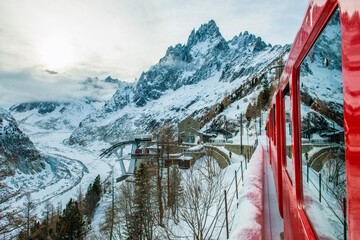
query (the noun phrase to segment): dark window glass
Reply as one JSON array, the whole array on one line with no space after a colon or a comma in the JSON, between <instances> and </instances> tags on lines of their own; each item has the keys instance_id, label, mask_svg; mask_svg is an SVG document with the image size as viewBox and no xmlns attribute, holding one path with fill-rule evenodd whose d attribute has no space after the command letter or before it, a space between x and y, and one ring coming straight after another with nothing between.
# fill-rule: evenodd
<instances>
[{"instance_id":1,"label":"dark window glass","mask_svg":"<svg viewBox=\"0 0 360 240\"><path fill-rule=\"evenodd\" d=\"M337 10L301 64L300 77L301 131L302 156L303 207L312 225L320 239L344 239L346 235L344 227L343 200L346 194L345 150L344 137L343 92L341 48L341 35L339 9Z\"/></svg>"}]
</instances>

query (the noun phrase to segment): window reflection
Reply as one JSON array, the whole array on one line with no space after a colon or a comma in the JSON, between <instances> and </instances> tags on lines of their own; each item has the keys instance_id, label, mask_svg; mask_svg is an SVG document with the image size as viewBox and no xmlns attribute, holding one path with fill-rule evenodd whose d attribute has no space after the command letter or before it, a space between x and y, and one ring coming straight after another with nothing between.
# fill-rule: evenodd
<instances>
[{"instance_id":1,"label":"window reflection","mask_svg":"<svg viewBox=\"0 0 360 240\"><path fill-rule=\"evenodd\" d=\"M301 64L300 79L301 128L302 156L303 206L312 225L320 239L344 239L346 232L344 232L344 218L343 199L346 195L345 149L344 140L343 97L341 53L341 36L339 11L337 10Z\"/></svg>"},{"instance_id":2,"label":"window reflection","mask_svg":"<svg viewBox=\"0 0 360 240\"><path fill-rule=\"evenodd\" d=\"M285 160L285 167L291 181L291 182L295 181L293 179L293 171L292 152L291 131L291 116L290 97L289 84L288 84L283 93L284 108L284 112L285 116L284 115L285 121L285 125L283 126L285 131L285 137L286 141L285 152L286 159Z\"/></svg>"}]
</instances>

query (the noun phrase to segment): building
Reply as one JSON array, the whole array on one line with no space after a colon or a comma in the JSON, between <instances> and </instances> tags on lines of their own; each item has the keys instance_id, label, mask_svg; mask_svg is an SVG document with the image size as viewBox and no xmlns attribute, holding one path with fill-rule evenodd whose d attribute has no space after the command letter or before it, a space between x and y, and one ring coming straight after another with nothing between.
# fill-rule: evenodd
<instances>
[{"instance_id":1,"label":"building","mask_svg":"<svg viewBox=\"0 0 360 240\"><path fill-rule=\"evenodd\" d=\"M178 141L181 143L197 143L203 141L203 134L199 131L200 129L200 124L192 118L190 117L185 118L185 119L178 123Z\"/></svg>"},{"instance_id":2,"label":"building","mask_svg":"<svg viewBox=\"0 0 360 240\"><path fill-rule=\"evenodd\" d=\"M224 142L233 137L233 134L230 132L224 129L216 127L212 127L208 129L206 129L204 134L206 134L210 136L212 136L211 140L214 141L214 139L219 138L224 139Z\"/></svg>"}]
</instances>

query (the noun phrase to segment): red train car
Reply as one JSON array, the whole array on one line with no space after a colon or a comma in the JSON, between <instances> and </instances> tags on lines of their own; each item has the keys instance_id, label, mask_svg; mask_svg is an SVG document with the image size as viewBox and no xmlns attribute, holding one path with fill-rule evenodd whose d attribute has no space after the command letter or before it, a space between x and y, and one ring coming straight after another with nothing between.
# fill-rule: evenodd
<instances>
[{"instance_id":1,"label":"red train car","mask_svg":"<svg viewBox=\"0 0 360 240\"><path fill-rule=\"evenodd\" d=\"M284 239L360 239L360 49L360 0L311 0L299 32L296 36L273 99L267 122L268 149L277 192L280 214L284 220Z\"/></svg>"}]
</instances>

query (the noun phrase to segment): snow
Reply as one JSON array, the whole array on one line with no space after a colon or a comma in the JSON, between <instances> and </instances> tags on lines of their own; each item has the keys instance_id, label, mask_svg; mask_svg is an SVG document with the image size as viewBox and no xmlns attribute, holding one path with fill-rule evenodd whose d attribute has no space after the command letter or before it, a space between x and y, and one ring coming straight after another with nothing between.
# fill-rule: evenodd
<instances>
[{"instance_id":1,"label":"snow","mask_svg":"<svg viewBox=\"0 0 360 240\"><path fill-rule=\"evenodd\" d=\"M81 147L77 145L71 146L67 144L65 140L70 136L70 132L66 132L49 130L41 130L28 124L24 124L26 132L33 140L37 148L42 152L54 156L61 156L60 161L73 177L69 179L65 178L55 183L45 183L44 189L40 189L32 192L32 198L36 201L40 203L39 209L43 208L44 200L48 198L54 206L59 202L64 205L68 202L70 198L77 198L80 187L84 193L89 184L93 182L94 179L99 173L103 182L108 181L113 171L117 175L121 174L120 165L115 160L115 158L101 159L98 157L102 149L110 145L103 142L94 142L86 148ZM245 237L256 237L260 236L258 231L262 231L262 197L263 185L262 181L263 167L263 149L260 145L255 152L246 171L243 157L233 153L231 159L232 164L223 170L224 182L224 188L229 185L228 192L228 202L230 221L231 239L247 239ZM99 228L104 219L104 210L110 203L110 197L108 192L102 199L95 213L91 228L91 235L96 237L99 233ZM223 211L216 224L213 236L219 236L219 239L226 239L226 234L224 226L225 214ZM233 183L235 169L238 173L239 200L236 201L234 184ZM188 230L184 222L180 222L176 231L183 233ZM240 173L240 163L242 162L244 169L244 182L241 184ZM196 145L189 148L189 150L196 151L203 149L203 145ZM229 151L220 145L216 147L229 156ZM127 146L124 150L124 156L132 150ZM214 213L210 213L209 217L213 219ZM78 172L81 166L83 167L83 172ZM19 201L17 206L21 206L23 201ZM239 139L238 135L234 139ZM251 137L251 142L255 139Z\"/></svg>"},{"instance_id":2,"label":"snow","mask_svg":"<svg viewBox=\"0 0 360 240\"><path fill-rule=\"evenodd\" d=\"M194 151L192 152L203 150L204 146L203 148L203 145L198 145L191 147L186 150L189 151Z\"/></svg>"},{"instance_id":3,"label":"snow","mask_svg":"<svg viewBox=\"0 0 360 240\"><path fill-rule=\"evenodd\" d=\"M100 159L99 155L102 149L109 146L103 142L94 142L90 149L86 149L79 146L69 146L65 140L70 136L70 132L43 130L39 131L39 128L25 124L26 133L33 141L35 146L45 157L47 165L45 169L39 173L35 174L24 174L18 171L15 175L7 178L6 182L9 190L13 189L17 190L22 188L24 192L30 192L32 200L37 203L37 210L36 212L39 218L47 200L56 207L60 203L64 206L71 198L77 199L81 187L83 194L85 194L87 188L99 174L103 183L107 180L112 172L112 167L116 158ZM12 208L22 207L25 200L25 197L9 202ZM116 169L117 173L121 173L120 169Z\"/></svg>"},{"instance_id":4,"label":"snow","mask_svg":"<svg viewBox=\"0 0 360 240\"><path fill-rule=\"evenodd\" d=\"M210 40L205 40L207 41L197 43L195 46L193 46L190 52L192 56L194 56L196 58L200 57L206 54L206 53L209 49L210 46L214 44L209 41ZM200 65L203 63L198 64Z\"/></svg>"},{"instance_id":5,"label":"snow","mask_svg":"<svg viewBox=\"0 0 360 240\"><path fill-rule=\"evenodd\" d=\"M266 148L264 146L264 162L265 166L264 187L264 239L279 239L280 234L284 232L284 223L282 218L280 215L278 207L278 202L277 195L275 187L274 179L271 166L269 162L269 158L268 153ZM261 144L264 144L263 140Z\"/></svg>"},{"instance_id":6,"label":"snow","mask_svg":"<svg viewBox=\"0 0 360 240\"><path fill-rule=\"evenodd\" d=\"M303 175L304 207L310 219L319 236L328 239L342 239L343 225L338 218L339 216L342 221L343 212L339 202L330 191L329 191L322 182L322 200L323 201L319 202L319 190L318 192L319 184L319 175L313 169L309 168L309 182L307 182L307 170L306 163L307 162L303 161ZM309 158L316 152L323 148L313 148L309 153ZM322 180L328 184L331 184L325 180L323 176ZM305 159L304 154L302 159ZM334 213L335 210L336 216Z\"/></svg>"},{"instance_id":7,"label":"snow","mask_svg":"<svg viewBox=\"0 0 360 240\"><path fill-rule=\"evenodd\" d=\"M248 166L247 174L240 192L238 201L239 205L235 215L233 226L236 226L230 234L230 239L262 239L263 233L263 212L264 208L263 203L263 196L264 188L263 190L264 156L264 151L263 146L259 145L253 155Z\"/></svg>"},{"instance_id":8,"label":"snow","mask_svg":"<svg viewBox=\"0 0 360 240\"><path fill-rule=\"evenodd\" d=\"M116 139L105 139L109 142L130 139L129 132L141 132L146 124L145 120L153 119L157 122L163 122L169 118L176 122L195 113L195 117L200 116L204 108L216 105L228 94L237 89L252 77L265 71L269 64L278 57L283 49L280 47L268 48L259 53L253 53L248 49L239 63L231 66L233 71L239 71L246 67L252 67L258 71L235 79L220 81L224 68L223 64L217 69L209 73L205 81L200 81L195 84L180 86L176 91L171 89L164 91L159 99L148 101L144 107L135 106L134 102L130 102L124 107L111 113L93 112L100 106L90 104L76 103L70 106L65 112L59 107L54 112L40 116L36 109L22 113L13 113L24 131L32 140L41 153L49 157L47 168L42 172L36 175L25 175L18 173L8 183L13 183L12 188L16 188L23 182L30 186L32 182L37 182L43 186L35 185L29 188L35 201L39 203L39 214L47 199L55 205L59 202L65 204L72 198L77 198L80 189L85 190L99 173L103 182L108 182L114 172L114 179L121 175L120 165L114 156L106 159L99 158L102 149L107 148L111 145L102 140L115 131ZM232 164L221 171L224 177L224 188L228 187L230 224L233 231L231 236L237 239L244 237L259 237L258 233L262 228L262 198L263 148L259 145L244 173L244 182L240 184L240 168L242 163L245 168L243 157L233 153L230 159ZM180 80L194 76L195 72L207 61L208 50L219 42L203 41L193 46L190 53L195 60L196 66L183 71ZM221 113L220 117L225 115L229 120L238 121L241 112L244 120L248 104L254 100L262 89L258 87L244 97L236 101ZM89 130L96 132L104 129L104 138L95 137L88 142L86 148L78 145L69 145L68 140L72 131L91 111L90 116L80 123L90 126L80 133L86 136L91 134ZM96 211L92 225L94 232L99 231L99 224L102 220L106 206L109 202L109 195L105 194ZM243 127L243 145L253 145L258 136L254 127L247 128ZM213 234L218 235L220 239L225 239L225 232L223 227L224 217L224 211L220 216ZM235 169L238 173L240 199L236 202L235 197L234 174ZM231 140L236 144L240 143L240 133ZM233 48L229 54L239 58L237 50ZM202 146L198 145L188 149L192 151L201 150ZM186 227L183 222L179 227L179 231L185 232ZM229 156L229 151L222 147L217 148ZM21 199L13 206L20 206L25 201ZM127 90L131 100L134 93ZM173 59L169 58L167 64L172 64ZM132 150L126 148L124 155ZM56 171L50 166L57 166ZM214 218L213 211L209 218ZM123 124L116 125L123 120ZM107 128L110 124L113 128ZM238 202L238 210L235 210Z\"/></svg>"},{"instance_id":9,"label":"snow","mask_svg":"<svg viewBox=\"0 0 360 240\"><path fill-rule=\"evenodd\" d=\"M193 159L191 156L183 156L185 155L179 157L180 160L185 160L189 161Z\"/></svg>"}]
</instances>

